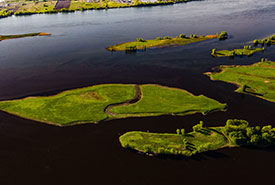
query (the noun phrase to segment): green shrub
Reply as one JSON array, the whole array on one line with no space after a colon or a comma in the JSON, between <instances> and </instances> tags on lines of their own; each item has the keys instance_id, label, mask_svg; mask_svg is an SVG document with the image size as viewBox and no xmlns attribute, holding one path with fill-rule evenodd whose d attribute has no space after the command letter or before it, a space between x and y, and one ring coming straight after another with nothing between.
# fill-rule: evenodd
<instances>
[{"instance_id":1,"label":"green shrub","mask_svg":"<svg viewBox=\"0 0 275 185\"><path fill-rule=\"evenodd\" d=\"M137 41L140 42L144 42L144 39L142 38L137 38Z\"/></svg>"},{"instance_id":2,"label":"green shrub","mask_svg":"<svg viewBox=\"0 0 275 185\"><path fill-rule=\"evenodd\" d=\"M186 35L184 34L180 34L179 37L182 38L186 38Z\"/></svg>"}]
</instances>

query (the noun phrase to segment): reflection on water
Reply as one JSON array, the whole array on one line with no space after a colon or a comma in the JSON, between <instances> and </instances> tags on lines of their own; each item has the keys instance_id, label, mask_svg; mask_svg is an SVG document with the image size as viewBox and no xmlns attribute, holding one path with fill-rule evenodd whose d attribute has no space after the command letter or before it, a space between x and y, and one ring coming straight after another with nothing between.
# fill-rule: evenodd
<instances>
[{"instance_id":1,"label":"reflection on water","mask_svg":"<svg viewBox=\"0 0 275 185\"><path fill-rule=\"evenodd\" d=\"M242 47L255 39L260 39L275 33L275 0L206 0L166 6L78 12L70 14L44 15L37 15L22 17L12 17L0 20L0 34L10 34L36 32L48 32L54 34L50 37L34 37L0 42L0 99L10 99L30 95L47 95L61 90L103 83L154 83L186 89L195 94L204 94L219 101L228 103L229 111L209 114L205 117L198 115L179 117L163 116L163 117L116 120L96 125L85 125L67 128L58 128L25 120L0 112L0 176L3 175L5 184L22 184L22 182L30 182L28 176L34 174L32 178L42 184L64 183L69 184L108 184L177 184L185 182L193 184L205 184L205 178L214 178L218 181L224 180L229 173L233 179L245 179L248 184L271 182L263 176L272 174L274 168L273 151L249 149L226 149L207 155L203 158L182 160L150 158L121 149L117 140L119 135L130 130L148 130L156 132L174 132L175 129L183 127L190 129L193 124L201 120L210 125L220 125L230 118L246 119L255 124L268 124L273 122L274 104L254 97L234 92L235 85L211 81L203 73L220 64L252 64L265 57L275 60L275 46L270 46L263 54L259 53L249 58L211 58L211 49L230 49ZM133 40L138 37L149 39L161 36L175 36L181 33L202 35L213 34L225 30L230 34L230 39L223 41L212 40L179 47L149 50L128 55L122 52L110 52L104 49L110 45ZM234 180L228 180L222 184L234 183ZM232 174L238 168L240 173ZM106 174L111 177L106 179Z\"/></svg>"}]
</instances>

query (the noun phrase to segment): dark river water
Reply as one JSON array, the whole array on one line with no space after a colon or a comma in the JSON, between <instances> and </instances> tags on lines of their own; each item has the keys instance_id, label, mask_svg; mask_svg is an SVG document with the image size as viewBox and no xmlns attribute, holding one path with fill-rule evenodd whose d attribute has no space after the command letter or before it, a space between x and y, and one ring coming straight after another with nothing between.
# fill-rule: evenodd
<instances>
[{"instance_id":1,"label":"dark river water","mask_svg":"<svg viewBox=\"0 0 275 185\"><path fill-rule=\"evenodd\" d=\"M156 132L174 132L178 128L185 128L190 131L193 125L203 119L207 126L223 125L228 118L246 119L253 125L274 124L275 104L255 97L234 92L235 86L227 83L210 81L203 73L209 71L214 67L223 64L241 64L246 65L258 62L264 57L275 60L275 46L268 47L265 52L256 54L252 57L230 59L226 58L212 58L210 54L212 49L227 49L240 48L256 39L262 39L275 33L275 0L206 0L159 7L132 8L79 12L68 14L23 16L0 19L0 34L13 34L35 32L52 32L52 37L35 37L0 42L0 101L34 95L45 95L54 94L63 90L105 83L153 83L185 89L197 95L202 94L228 104L228 111L211 113L205 116L199 114L180 117L165 116L141 118L133 118L103 122L96 125L90 124L61 128L23 119L0 111L0 185L26 184L31 185L68 185L113 184L118 185L193 184L274 184L275 158L275 149L236 148L220 150L203 154L194 158L164 158L149 157L121 148L118 139L120 135L128 131L137 130ZM184 46L161 49L151 49L133 54L126 54L122 52L110 52L104 49L113 44L134 40L138 37L149 39L161 36L176 36L181 33L202 35L213 34L224 30L230 34L230 39L223 41L211 40Z\"/></svg>"}]
</instances>

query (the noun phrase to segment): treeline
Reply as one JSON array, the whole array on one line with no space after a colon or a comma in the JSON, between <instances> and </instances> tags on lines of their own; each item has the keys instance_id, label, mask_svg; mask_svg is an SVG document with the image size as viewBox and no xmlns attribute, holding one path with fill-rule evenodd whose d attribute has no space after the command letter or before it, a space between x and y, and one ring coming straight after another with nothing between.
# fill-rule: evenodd
<instances>
[{"instance_id":1,"label":"treeline","mask_svg":"<svg viewBox=\"0 0 275 185\"><path fill-rule=\"evenodd\" d=\"M4 11L0 12L0 18L4 18L12 15L12 11Z\"/></svg>"},{"instance_id":2,"label":"treeline","mask_svg":"<svg viewBox=\"0 0 275 185\"><path fill-rule=\"evenodd\" d=\"M20 16L38 14L53 14L61 12L61 13L65 13L78 11L93 10L97 10L113 8L117 8L136 7L155 6L163 5L167 5L172 4L186 2L191 1L193 0L183 0L165 1L161 1L161 0L157 2L143 2L135 1L135 3L130 5L121 3L112 3L109 7L108 3L105 3L105 6L101 6L97 4L93 3L85 3L84 6L84 7L75 8L71 8L67 9L63 8L60 10L48 10L47 8L43 10L35 11L22 11L16 12L14 13L10 11L6 11L0 12L0 18L2 18L14 15L16 16ZM85 6L85 5L89 5L90 7Z\"/></svg>"},{"instance_id":3,"label":"treeline","mask_svg":"<svg viewBox=\"0 0 275 185\"><path fill-rule=\"evenodd\" d=\"M275 35L272 35L271 37L261 40L255 40L253 41L254 45L258 46L256 45L260 44L270 46L271 44L275 44Z\"/></svg>"},{"instance_id":4,"label":"treeline","mask_svg":"<svg viewBox=\"0 0 275 185\"><path fill-rule=\"evenodd\" d=\"M261 127L259 126L251 127L247 121L234 119L234 120L231 119L226 122L225 131L226 134L233 143L239 145L245 145L264 146L271 145L275 144L275 128L274 128L270 125L265 126Z\"/></svg>"}]
</instances>

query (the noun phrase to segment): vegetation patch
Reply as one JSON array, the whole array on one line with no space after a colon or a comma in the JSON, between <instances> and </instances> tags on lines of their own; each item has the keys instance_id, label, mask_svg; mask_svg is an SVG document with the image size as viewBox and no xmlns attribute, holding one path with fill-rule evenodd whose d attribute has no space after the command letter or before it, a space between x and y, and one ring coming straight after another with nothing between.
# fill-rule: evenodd
<instances>
[{"instance_id":1,"label":"vegetation patch","mask_svg":"<svg viewBox=\"0 0 275 185\"><path fill-rule=\"evenodd\" d=\"M238 85L240 87L235 91L239 92L253 95L270 101L275 103L275 62L262 60L262 62L247 66L220 66L221 72L213 73L205 73L213 80L218 80L233 83Z\"/></svg>"},{"instance_id":2,"label":"vegetation patch","mask_svg":"<svg viewBox=\"0 0 275 185\"><path fill-rule=\"evenodd\" d=\"M244 48L242 49L225 50L223 50L217 51L216 49L212 49L212 51L211 55L215 57L223 57L230 56L228 57L241 56L250 56L257 52L264 51L264 48L253 48L250 46L244 46Z\"/></svg>"},{"instance_id":3,"label":"vegetation patch","mask_svg":"<svg viewBox=\"0 0 275 185\"><path fill-rule=\"evenodd\" d=\"M268 38L261 40L255 40L253 41L254 45L258 46L256 45L260 44L270 46L271 45L275 45L275 35L273 35Z\"/></svg>"},{"instance_id":4,"label":"vegetation patch","mask_svg":"<svg viewBox=\"0 0 275 185\"><path fill-rule=\"evenodd\" d=\"M132 149L146 154L153 155L176 155L191 156L195 154L212 150L215 150L226 147L252 146L259 147L267 147L275 144L275 129L270 125L262 127L258 126L254 127L250 127L247 121L243 120L227 120L225 127L212 127L208 128L203 126L203 121L193 127L193 132L185 133L185 129L177 129L175 133L153 133L136 131L128 132L123 135L119 138L122 147Z\"/></svg>"},{"instance_id":5,"label":"vegetation patch","mask_svg":"<svg viewBox=\"0 0 275 185\"><path fill-rule=\"evenodd\" d=\"M96 123L100 121L111 119L138 116L154 116L166 114L179 115L191 114L192 113L201 112L205 114L210 111L217 110L224 110L226 105L201 95L202 96L195 96L183 90L164 87L156 85L142 85L141 87L137 85L111 84L106 84L104 85L100 85L67 91L53 96L45 97L30 97L22 99L5 101L0 101L0 110L26 118L60 126L72 125L82 123Z\"/></svg>"},{"instance_id":6,"label":"vegetation patch","mask_svg":"<svg viewBox=\"0 0 275 185\"><path fill-rule=\"evenodd\" d=\"M158 85L141 85L141 93L142 91L141 99L135 103L130 104L125 106L120 106L112 108L111 111L121 117L128 117L132 116L136 117L145 116L171 115L183 115L197 113L199 112L203 114L206 114L211 111L220 110L226 110L226 104L223 104L202 95L196 96L184 90L173 88L166 87Z\"/></svg>"},{"instance_id":7,"label":"vegetation patch","mask_svg":"<svg viewBox=\"0 0 275 185\"><path fill-rule=\"evenodd\" d=\"M168 5L179 3L183 3L188 2L193 0L174 0L164 1L160 0L155 2L142 2L138 0L119 1L113 0L91 0L87 1L79 0L71 0L73 1L67 0L68 1L62 0L37 0L33 1L19 0L7 0L1 4L0 1L0 18L2 18L14 15L17 16L22 16L36 14L46 14L63 13L79 11L92 10L107 9L116 8L139 7L153 6Z\"/></svg>"},{"instance_id":8,"label":"vegetation patch","mask_svg":"<svg viewBox=\"0 0 275 185\"><path fill-rule=\"evenodd\" d=\"M0 35L0 41L5 40L13 39L22 38L28 37L41 36L49 36L52 34L41 32L37 33L30 33L26 34L12 35Z\"/></svg>"},{"instance_id":9,"label":"vegetation patch","mask_svg":"<svg viewBox=\"0 0 275 185\"><path fill-rule=\"evenodd\" d=\"M124 102L134 97L135 95L135 90L134 85L109 84L107 85L100 85L79 89L72 90L61 93L54 96L46 97L31 97L19 100L5 101L0 102L0 109L13 114L18 115L22 117L39 121L59 125L66 125L89 122L94 123L103 120L108 119L109 115L105 113L105 107L111 104Z\"/></svg>"},{"instance_id":10,"label":"vegetation patch","mask_svg":"<svg viewBox=\"0 0 275 185\"><path fill-rule=\"evenodd\" d=\"M145 51L148 48L159 47L176 46L180 46L188 44L207 40L216 38L220 38L220 40L226 39L228 37L224 36L226 32L222 32L221 34L204 36L196 36L195 34L191 34L188 38L185 34L181 34L177 37L167 37L169 36L161 37L157 37L156 39L150 40L145 40L142 38L137 38L137 41L128 42L108 47L107 50L112 51L120 51L131 52L135 52L139 50Z\"/></svg>"}]
</instances>

